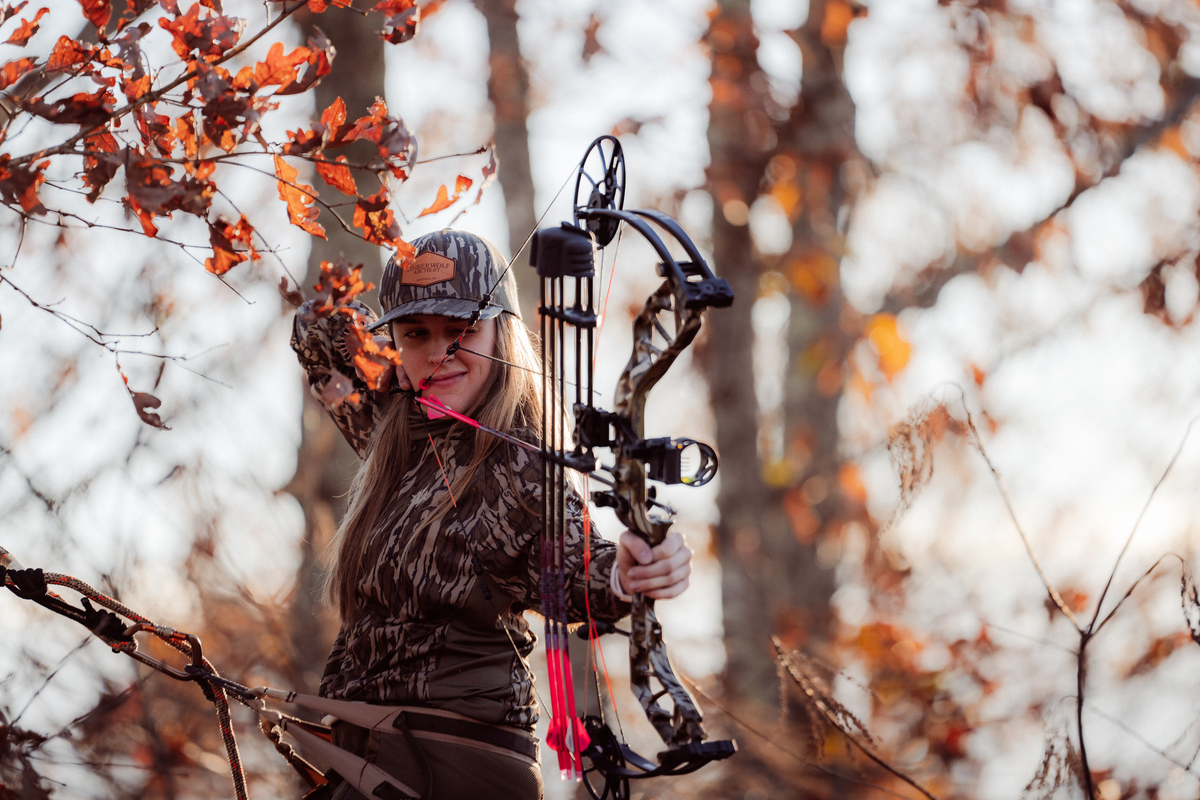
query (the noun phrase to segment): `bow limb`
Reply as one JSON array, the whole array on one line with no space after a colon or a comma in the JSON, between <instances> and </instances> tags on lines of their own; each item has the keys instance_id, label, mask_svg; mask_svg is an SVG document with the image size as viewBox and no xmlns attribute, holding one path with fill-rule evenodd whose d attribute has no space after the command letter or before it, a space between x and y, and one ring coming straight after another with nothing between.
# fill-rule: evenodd
<instances>
[{"instance_id":1,"label":"bow limb","mask_svg":"<svg viewBox=\"0 0 1200 800\"><path fill-rule=\"evenodd\" d=\"M638 452L644 439L645 408L649 393L674 362L679 354L690 345L699 331L702 322L700 310L683 308L675 299L675 288L671 280L666 280L648 300L634 322L634 344L630 360L619 378L615 394L615 412L627 430L619 439L614 472L615 482L614 490L620 499L616 511L619 519L628 528L654 546L662 542L672 523L670 518L652 514L647 503L646 467ZM669 336L658 315L674 311L675 336ZM670 339L665 348L658 348L653 341L656 331Z\"/></svg>"}]
</instances>

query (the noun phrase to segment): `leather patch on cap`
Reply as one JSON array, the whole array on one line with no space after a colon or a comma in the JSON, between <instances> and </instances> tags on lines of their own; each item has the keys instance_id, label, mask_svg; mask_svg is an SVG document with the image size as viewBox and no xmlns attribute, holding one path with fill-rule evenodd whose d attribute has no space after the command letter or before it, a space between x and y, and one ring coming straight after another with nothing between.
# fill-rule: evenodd
<instances>
[{"instance_id":1,"label":"leather patch on cap","mask_svg":"<svg viewBox=\"0 0 1200 800\"><path fill-rule=\"evenodd\" d=\"M426 287L436 283L454 280L456 272L456 263L453 259L431 252L426 252L413 259L401 272L401 284L406 285L413 285Z\"/></svg>"}]
</instances>

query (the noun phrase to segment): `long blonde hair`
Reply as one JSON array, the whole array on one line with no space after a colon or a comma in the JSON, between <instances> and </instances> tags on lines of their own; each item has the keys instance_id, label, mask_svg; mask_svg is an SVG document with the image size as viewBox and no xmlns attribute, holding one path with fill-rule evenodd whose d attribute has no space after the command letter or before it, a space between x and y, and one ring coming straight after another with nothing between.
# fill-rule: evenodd
<instances>
[{"instance_id":1,"label":"long blonde hair","mask_svg":"<svg viewBox=\"0 0 1200 800\"><path fill-rule=\"evenodd\" d=\"M333 559L323 585L325 600L338 608L343 622L352 622L358 607L354 596L364 570L363 559L367 541L388 510L411 464L410 429L414 403L407 395L389 395L386 406L376 411L376 420L366 455L350 488L348 508L327 550ZM483 424L501 431L523 429L540 433L542 420L542 391L539 360L535 355L530 332L521 321L506 312L496 317L495 358L506 363L495 363L475 409L466 411ZM457 496L472 483L481 464L502 442L498 438L476 429L471 446L471 458L466 468L459 471L451 484L450 494ZM435 508L429 519L439 519L452 505L448 495ZM414 540L416 531L409 531L409 544Z\"/></svg>"}]
</instances>

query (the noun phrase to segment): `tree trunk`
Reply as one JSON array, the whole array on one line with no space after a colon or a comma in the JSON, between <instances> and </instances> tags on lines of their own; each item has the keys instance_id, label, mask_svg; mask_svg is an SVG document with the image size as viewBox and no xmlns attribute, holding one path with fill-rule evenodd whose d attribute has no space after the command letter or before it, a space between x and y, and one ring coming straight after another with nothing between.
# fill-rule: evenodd
<instances>
[{"instance_id":1,"label":"tree trunk","mask_svg":"<svg viewBox=\"0 0 1200 800\"><path fill-rule=\"evenodd\" d=\"M531 172L527 124L529 81L528 72L520 53L515 0L474 0L486 20L490 47L488 93L493 109L495 130L494 141L498 163L498 177L504 193L509 235L510 257L520 248L537 224L534 205L535 193ZM522 313L527 321L534 319L538 301L538 282L528 275L528 248L515 258L512 268L517 278Z\"/></svg>"},{"instance_id":2,"label":"tree trunk","mask_svg":"<svg viewBox=\"0 0 1200 800\"><path fill-rule=\"evenodd\" d=\"M287 488L300 503L305 515L305 532L292 612L292 637L299 663L297 667L309 691L316 689L336 628L335 611L322 611L317 603L321 569L320 556L344 510L344 498L359 461L332 421L305 387L302 435L296 474ZM317 22L337 49L332 71L315 89L318 114L340 97L345 103L349 120L365 115L376 98L384 95L384 44L378 33L379 20L336 8L318 18L301 11L297 16L303 30ZM316 281L321 263L344 255L351 264L364 264L363 277L378 288L381 275L381 248L345 231L324 211L322 215L328 241L313 237L306 282L308 292ZM375 153L372 144L360 141L345 150L350 162L365 163ZM317 179L312 181L324 203L337 204L351 199ZM361 193L374 193L377 189L360 184L366 177L356 175ZM374 300L375 291L365 297ZM345 207L338 212L345 218Z\"/></svg>"},{"instance_id":3,"label":"tree trunk","mask_svg":"<svg viewBox=\"0 0 1200 800\"><path fill-rule=\"evenodd\" d=\"M792 533L800 542L787 567L791 580L786 600L793 614L780 634L794 646L827 642L833 618L828 605L835 587L832 558L817 559L817 550L822 544L839 553L842 528L847 521L866 518L860 498L848 497L842 488L837 409L845 386L847 357L860 332L858 315L844 305L838 269L845 243L837 225L848 197L845 185L846 164L858 158L854 137L854 106L840 74L845 34L836 35L826 23L826 0L811 0L808 20L799 32L804 67L800 99L780 128L776 155L791 159L802 200L793 224L793 244L783 263L785 276L790 279L792 312L787 337L791 367L784 386L785 464L808 465L787 475L783 500L791 518Z\"/></svg>"},{"instance_id":4,"label":"tree trunk","mask_svg":"<svg viewBox=\"0 0 1200 800\"><path fill-rule=\"evenodd\" d=\"M835 588L833 568L844 522L864 515L858 500L843 496L836 415L846 375L842 364L858 333L856 314L844 311L837 269L844 245L836 224L847 194L842 182L845 163L856 157L853 134L854 108L840 75L846 28L826 25L824 0L812 0L808 21L796 35L805 56L801 97L785 116L769 108L774 101L758 89L757 45L747 0L722 0L707 37L713 53L709 185L714 199L713 253L716 270L731 282L738 300L732 308L710 315L710 341L722 343L706 355L706 366L723 465L717 532L722 564L727 680L736 696L765 703L777 702L773 656L769 651L769 635L780 635L789 646L820 648L831 637L830 599ZM791 306L787 337L789 369L784 384L784 448L780 461L760 465L759 407L754 389L752 308L762 290L786 292ZM793 244L783 258L763 258L754 249L746 212L760 194L784 187L796 201L786 210L793 223Z\"/></svg>"},{"instance_id":5,"label":"tree trunk","mask_svg":"<svg viewBox=\"0 0 1200 800\"><path fill-rule=\"evenodd\" d=\"M384 97L384 43L379 34L379 18L372 16L364 16L349 10L336 9L318 16L302 11L297 13L298 23L306 32L316 26L323 30L337 50L332 71L314 88L318 114L340 97L344 101L348 120L364 116L377 97ZM363 278L377 287L382 273L381 248L344 231L324 209L321 220L329 239L313 238L306 284L310 287L316 281L321 261L333 261L341 254L352 264L364 264ZM346 155L351 163L366 163L375 153L375 146L364 139L338 152ZM323 203L333 204L346 203L351 199L316 178L313 182ZM379 187L361 184L376 179L360 173L355 176L363 195L374 194ZM338 208L339 215L346 219L351 207ZM363 296L373 300L375 293Z\"/></svg>"},{"instance_id":6,"label":"tree trunk","mask_svg":"<svg viewBox=\"0 0 1200 800\"><path fill-rule=\"evenodd\" d=\"M705 348L704 361L716 423L717 447L723 462L718 500L720 519L715 532L723 572L722 587L728 687L735 697L769 703L777 694L769 639L775 628L767 610L775 591L768 581L771 554L790 538L776 496L761 480L758 456L758 404L754 389L751 312L758 292L759 267L754 257L744 210L755 198L767 159L761 146L762 130L755 130L757 118L762 115L763 98L747 79L758 70L749 0L722 0L707 37L713 52L712 100L708 135L711 157L708 178L714 202L712 241L714 269L730 283L736 298L732 307L709 313L707 341L721 344Z\"/></svg>"}]
</instances>

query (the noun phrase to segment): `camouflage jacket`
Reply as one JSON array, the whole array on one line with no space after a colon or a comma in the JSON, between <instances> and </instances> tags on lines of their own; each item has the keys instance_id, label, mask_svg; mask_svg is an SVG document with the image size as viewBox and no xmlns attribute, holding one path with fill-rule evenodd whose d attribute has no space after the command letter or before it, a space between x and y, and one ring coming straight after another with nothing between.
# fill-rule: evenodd
<instances>
[{"instance_id":1,"label":"camouflage jacket","mask_svg":"<svg viewBox=\"0 0 1200 800\"><path fill-rule=\"evenodd\" d=\"M446 419L412 425L413 458L395 499L366 544L365 572L356 591L362 611L354 621L342 625L320 685L322 695L383 704L434 706L485 722L531 728L538 717L527 659L536 640L521 612L540 609L541 465L538 455L502 442L481 466L479 475L440 519L430 519L448 489L430 444L431 437L450 481L470 462L474 431ZM374 416L387 402L412 402L402 396L367 391L341 344L341 320L323 320L310 326L297 316L292 341L316 397L335 369L357 382L359 406L327 409L360 457L367 453ZM594 618L613 621L628 613L629 607L610 592L609 580L616 553L615 545L592 532L590 568L584 571L585 541L579 521L569 531L567 567L567 607L571 621L584 621L588 604ZM405 544L414 531L421 539L405 553ZM573 519L580 520L579 497L575 495Z\"/></svg>"}]
</instances>

